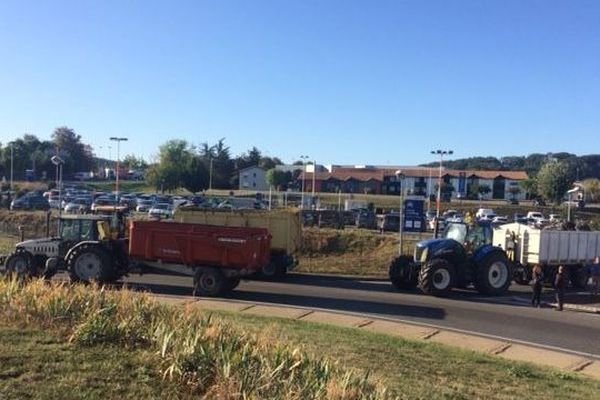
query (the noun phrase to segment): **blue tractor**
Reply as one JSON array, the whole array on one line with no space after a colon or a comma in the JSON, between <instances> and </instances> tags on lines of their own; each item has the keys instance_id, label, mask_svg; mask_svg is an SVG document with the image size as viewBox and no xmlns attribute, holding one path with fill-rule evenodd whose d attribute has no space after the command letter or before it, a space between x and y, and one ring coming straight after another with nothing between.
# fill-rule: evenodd
<instances>
[{"instance_id":1,"label":"blue tractor","mask_svg":"<svg viewBox=\"0 0 600 400\"><path fill-rule=\"evenodd\" d=\"M393 260L389 268L389 277L394 287L398 289L412 289L418 286L424 293L437 296L446 295L453 288L466 288L472 285L482 294L493 295L499 295L506 292L511 283L513 275L513 264L502 249L492 245L492 227L489 223L481 222L470 224L455 222L451 222L445 228L441 238L431 239L419 242L416 246L413 257L402 255Z\"/></svg>"}]
</instances>

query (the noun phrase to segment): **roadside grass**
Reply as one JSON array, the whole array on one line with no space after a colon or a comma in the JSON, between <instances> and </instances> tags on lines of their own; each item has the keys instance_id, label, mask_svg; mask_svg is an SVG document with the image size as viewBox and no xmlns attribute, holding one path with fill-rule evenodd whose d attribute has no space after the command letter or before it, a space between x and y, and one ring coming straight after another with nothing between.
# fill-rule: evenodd
<instances>
[{"instance_id":1,"label":"roadside grass","mask_svg":"<svg viewBox=\"0 0 600 400\"><path fill-rule=\"evenodd\" d=\"M319 399L346 400L363 399L376 400L390 398L384 387L371 381L364 372L348 369L320 356L311 356L283 342L274 341L271 336L246 332L217 316L194 309L181 309L155 302L147 295L124 290L110 291L90 285L74 285L36 280L25 283L6 278L0 280L0 322L1 326L49 332L73 346L91 351L107 350L110 358L111 348L128 353L155 357L145 364L154 366L169 384L175 384L185 393L204 399L259 399L288 400ZM12 359L11 363L1 367L10 370L21 368L20 372L10 379L15 388L19 386L12 380L31 373L45 374L44 369L30 370L31 366ZM83 390L82 386L90 385L89 379L78 379L79 363L73 362L65 374L66 379L73 382L74 390ZM26 397L25 389L17 389L9 394L19 398ZM125 353L117 353L122 363L134 363ZM48 356L50 360L57 360L58 354L51 352ZM108 381L98 384L101 388L115 384ZM24 356L39 351L34 345Z\"/></svg>"},{"instance_id":2,"label":"roadside grass","mask_svg":"<svg viewBox=\"0 0 600 400\"><path fill-rule=\"evenodd\" d=\"M410 340L361 330L307 322L223 312L200 311L196 306L158 305L144 294L122 291L108 293L92 286L34 283L19 288L4 280L0 284L0 399L100 399L111 398L134 399L146 398L265 399L368 399L387 398L418 399L597 399L600 392L600 383L575 374L502 359L437 344ZM283 370L295 369L294 391L282 393L250 392L243 398L240 388L258 380L261 385L285 385ZM330 380L321 382L321 392L297 392L314 386L324 375ZM156 323L152 316L170 325L168 329ZM261 365L259 354L270 357ZM336 360L318 364L313 360ZM383 397L382 388L388 388L387 397ZM364 385L360 391L354 391L357 384Z\"/></svg>"},{"instance_id":3,"label":"roadside grass","mask_svg":"<svg viewBox=\"0 0 600 400\"><path fill-rule=\"evenodd\" d=\"M19 239L17 237L0 234L0 255L7 255L11 253L14 249L14 245L18 242Z\"/></svg>"},{"instance_id":4,"label":"roadside grass","mask_svg":"<svg viewBox=\"0 0 600 400\"><path fill-rule=\"evenodd\" d=\"M278 341L284 341L294 346L300 346L310 354L335 359L345 365L371 372L373 378L389 388L393 394L406 399L514 399L520 398L535 399L598 399L600 395L600 381L589 379L579 375L520 362L512 362L495 357L442 345L402 339L397 337L360 330L292 320L219 312L218 314L232 321L236 326L251 332L266 332Z\"/></svg>"},{"instance_id":5,"label":"roadside grass","mask_svg":"<svg viewBox=\"0 0 600 400\"><path fill-rule=\"evenodd\" d=\"M188 395L182 387L174 382L163 380L158 368L159 360L156 354L140 349L128 349L121 347L108 345L90 346L79 346L69 343L61 336L43 329L19 328L0 325L0 398L7 400L36 399L155 399L184 398Z\"/></svg>"}]
</instances>

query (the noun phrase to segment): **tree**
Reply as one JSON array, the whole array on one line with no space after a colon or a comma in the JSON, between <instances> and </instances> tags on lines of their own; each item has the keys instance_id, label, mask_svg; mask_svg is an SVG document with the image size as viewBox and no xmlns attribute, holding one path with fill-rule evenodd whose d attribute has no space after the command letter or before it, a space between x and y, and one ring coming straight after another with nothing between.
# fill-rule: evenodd
<instances>
[{"instance_id":1,"label":"tree","mask_svg":"<svg viewBox=\"0 0 600 400\"><path fill-rule=\"evenodd\" d=\"M292 180L292 173L288 171L284 171L278 170L273 168L268 170L266 174L266 177L268 184L280 190L287 187L288 183Z\"/></svg>"},{"instance_id":2,"label":"tree","mask_svg":"<svg viewBox=\"0 0 600 400\"><path fill-rule=\"evenodd\" d=\"M566 162L562 161L552 161L543 165L537 176L538 188L538 192L545 200L553 202L557 204L561 202L565 194L571 187L574 180L574 175L572 170Z\"/></svg>"},{"instance_id":3,"label":"tree","mask_svg":"<svg viewBox=\"0 0 600 400\"><path fill-rule=\"evenodd\" d=\"M584 190L585 198L586 196L587 201L592 202L600 202L600 180L596 178L589 178L582 181L581 183Z\"/></svg>"},{"instance_id":4,"label":"tree","mask_svg":"<svg viewBox=\"0 0 600 400\"><path fill-rule=\"evenodd\" d=\"M529 178L519 182L520 187L526 192L528 198L533 198L537 197L538 193L537 186L537 179L533 178Z\"/></svg>"},{"instance_id":5,"label":"tree","mask_svg":"<svg viewBox=\"0 0 600 400\"><path fill-rule=\"evenodd\" d=\"M85 144L81 141L81 136L76 133L73 129L64 126L56 128L52 134L52 140L57 149L59 154L65 161L63 174L67 174L82 171L91 171L94 167L94 157L92 149L89 145Z\"/></svg>"},{"instance_id":6,"label":"tree","mask_svg":"<svg viewBox=\"0 0 600 400\"><path fill-rule=\"evenodd\" d=\"M491 192L491 189L489 185L483 184L478 186L478 192L481 197L482 198Z\"/></svg>"},{"instance_id":7,"label":"tree","mask_svg":"<svg viewBox=\"0 0 600 400\"><path fill-rule=\"evenodd\" d=\"M186 177L187 171L191 164L191 160L194 155L194 149L184 140L170 140L159 147L158 162L149 169L147 176L147 181L152 185L158 188L171 191L183 185Z\"/></svg>"},{"instance_id":8,"label":"tree","mask_svg":"<svg viewBox=\"0 0 600 400\"><path fill-rule=\"evenodd\" d=\"M209 181L209 172L205 164L200 156L194 153L189 159L182 177L182 186L192 193L195 193L207 188Z\"/></svg>"},{"instance_id":9,"label":"tree","mask_svg":"<svg viewBox=\"0 0 600 400\"><path fill-rule=\"evenodd\" d=\"M521 192L521 188L518 186L511 186L508 190L508 191L511 195L512 199L515 199Z\"/></svg>"},{"instance_id":10,"label":"tree","mask_svg":"<svg viewBox=\"0 0 600 400\"><path fill-rule=\"evenodd\" d=\"M149 167L145 160L141 157L137 157L133 154L127 154L121 162L122 165L129 169L136 170L145 170Z\"/></svg>"}]
</instances>

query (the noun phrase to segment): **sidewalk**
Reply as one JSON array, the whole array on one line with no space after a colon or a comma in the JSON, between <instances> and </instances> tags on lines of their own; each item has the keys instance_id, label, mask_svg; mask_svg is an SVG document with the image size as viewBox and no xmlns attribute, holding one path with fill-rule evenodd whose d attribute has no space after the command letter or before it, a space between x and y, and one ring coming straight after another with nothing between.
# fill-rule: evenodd
<instances>
[{"instance_id":1,"label":"sidewalk","mask_svg":"<svg viewBox=\"0 0 600 400\"><path fill-rule=\"evenodd\" d=\"M573 352L565 352L555 348L488 335L484 335L453 329L421 324L417 324L353 313L346 313L330 310L290 306L273 305L262 303L223 299L192 298L185 296L161 295L152 295L161 302L197 307L208 310L216 310L312 322L321 323L397 336L409 339L437 343L488 354L510 360L527 362L547 367L557 368L564 371L575 372L600 380L600 360L595 355Z\"/></svg>"},{"instance_id":2,"label":"sidewalk","mask_svg":"<svg viewBox=\"0 0 600 400\"><path fill-rule=\"evenodd\" d=\"M588 292L567 292L565 295L565 303L563 308L567 310L591 313L600 314L600 296L594 296ZM553 307L557 307L557 303L555 301L553 297L551 300L546 302L546 304Z\"/></svg>"}]
</instances>

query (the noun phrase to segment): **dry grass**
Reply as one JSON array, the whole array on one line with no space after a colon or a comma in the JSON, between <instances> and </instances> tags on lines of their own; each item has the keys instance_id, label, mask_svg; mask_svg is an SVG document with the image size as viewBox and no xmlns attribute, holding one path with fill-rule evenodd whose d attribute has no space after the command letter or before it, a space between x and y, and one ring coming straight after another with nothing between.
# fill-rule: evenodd
<instances>
[{"instance_id":1,"label":"dry grass","mask_svg":"<svg viewBox=\"0 0 600 400\"><path fill-rule=\"evenodd\" d=\"M380 234L376 232L360 229L348 229L342 230L311 228L304 228L303 233L303 246L299 259L299 264L296 270L302 272L359 275L370 275L383 276L387 275L390 262L398 253L398 235L393 233ZM431 235L421 235L405 234L403 244L403 254L412 254L416 242Z\"/></svg>"},{"instance_id":2,"label":"dry grass","mask_svg":"<svg viewBox=\"0 0 600 400\"><path fill-rule=\"evenodd\" d=\"M364 374L346 370L331 361L308 355L291 346L262 339L251 333L245 332L218 318L206 315L194 308L180 309L158 304L145 295L126 291L110 292L93 286L69 285L37 281L21 284L15 280L3 279L0 283L0 307L1 323L16 326L49 330L65 338L75 345L91 348L98 346L118 346L134 350L143 349L159 354L158 365L165 379L179 384L200 398L211 399L327 399L330 393L340 399L388 399L385 388L369 381Z\"/></svg>"}]
</instances>

